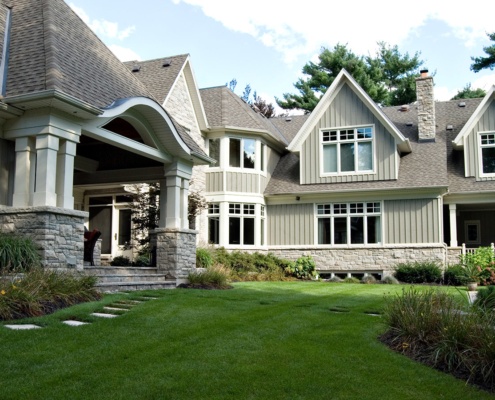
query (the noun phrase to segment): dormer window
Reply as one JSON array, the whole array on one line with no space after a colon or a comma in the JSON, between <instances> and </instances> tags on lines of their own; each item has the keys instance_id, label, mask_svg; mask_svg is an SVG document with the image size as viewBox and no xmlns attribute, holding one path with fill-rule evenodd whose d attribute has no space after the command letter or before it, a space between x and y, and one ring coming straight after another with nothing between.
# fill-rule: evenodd
<instances>
[{"instance_id":1,"label":"dormer window","mask_svg":"<svg viewBox=\"0 0 495 400\"><path fill-rule=\"evenodd\" d=\"M479 137L480 139L480 149L481 155L480 159L481 165L481 171L482 175L490 175L495 174L495 132L490 132L488 133L480 133Z\"/></svg>"},{"instance_id":2,"label":"dormer window","mask_svg":"<svg viewBox=\"0 0 495 400\"><path fill-rule=\"evenodd\" d=\"M373 172L373 144L374 130L371 126L321 130L322 162L322 174L329 174L348 173Z\"/></svg>"}]
</instances>

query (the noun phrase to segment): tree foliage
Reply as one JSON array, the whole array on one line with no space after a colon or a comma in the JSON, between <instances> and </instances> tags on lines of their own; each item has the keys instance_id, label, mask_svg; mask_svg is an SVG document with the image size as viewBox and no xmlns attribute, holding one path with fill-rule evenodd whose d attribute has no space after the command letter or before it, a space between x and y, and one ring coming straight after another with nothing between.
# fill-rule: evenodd
<instances>
[{"instance_id":1,"label":"tree foliage","mask_svg":"<svg viewBox=\"0 0 495 400\"><path fill-rule=\"evenodd\" d=\"M471 70L475 72L479 72L483 69L488 69L493 70L495 66L495 44L482 48L487 55L486 57L472 57L473 64L471 66ZM487 33L487 35L491 41L495 41L495 32L491 33Z\"/></svg>"},{"instance_id":2,"label":"tree foliage","mask_svg":"<svg viewBox=\"0 0 495 400\"><path fill-rule=\"evenodd\" d=\"M472 98L478 98L483 97L487 94L486 93L483 89L479 88L475 89L472 88L470 83L468 83L463 89L458 91L458 92L451 100L467 99Z\"/></svg>"},{"instance_id":3,"label":"tree foliage","mask_svg":"<svg viewBox=\"0 0 495 400\"><path fill-rule=\"evenodd\" d=\"M275 108L273 104L268 102L264 99L259 96L255 90L251 98L252 89L250 85L251 84L247 84L240 98L250 105L253 110L258 113L263 115L267 118L275 117ZM237 81L234 77L228 85L229 89L235 92L235 88L237 84Z\"/></svg>"},{"instance_id":4,"label":"tree foliage","mask_svg":"<svg viewBox=\"0 0 495 400\"><path fill-rule=\"evenodd\" d=\"M415 79L419 74L419 69L423 62L420 58L420 53L415 53L412 57L407 53L401 54L397 46L391 46L383 42L378 42L379 48L375 56L359 56L348 49L346 45L338 44L332 49L323 48L316 63L310 61L304 66L302 71L306 77L298 80L294 85L300 94L285 93L281 99L276 98L278 105L285 109L300 109L310 112L315 108L319 100L344 67L376 103L386 106L406 104L415 101Z\"/></svg>"}]
</instances>

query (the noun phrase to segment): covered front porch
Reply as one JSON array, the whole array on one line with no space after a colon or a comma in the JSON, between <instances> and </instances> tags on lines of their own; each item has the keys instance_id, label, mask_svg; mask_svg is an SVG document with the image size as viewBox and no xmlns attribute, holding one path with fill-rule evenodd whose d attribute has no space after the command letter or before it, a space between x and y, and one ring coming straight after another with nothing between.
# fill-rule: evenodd
<instances>
[{"instance_id":1,"label":"covered front porch","mask_svg":"<svg viewBox=\"0 0 495 400\"><path fill-rule=\"evenodd\" d=\"M60 269L84 269L83 254L83 234L85 227L91 229L98 228L103 234L102 246L106 254L115 254L112 249L129 239L120 237L127 230L118 224L122 221L130 221L125 207L116 208L119 218L113 218L116 202L112 201L109 209L108 198L115 200L126 193L125 186L133 183L160 182L161 187L159 228L153 233L156 250L156 266L161 273L179 283L195 265L196 231L189 230L188 209L188 194L193 165L208 163L206 155L193 151L184 140L182 130L155 101L145 98L133 98L117 102L105 110L86 109L82 113L77 104L64 104L65 112L49 108L29 110L21 117L7 122L4 128L4 151L12 161L9 165L10 180L3 194L6 201L0 212L0 226L2 230L29 236L39 245L45 267ZM73 112L67 112L72 106Z\"/></svg>"},{"instance_id":2,"label":"covered front porch","mask_svg":"<svg viewBox=\"0 0 495 400\"><path fill-rule=\"evenodd\" d=\"M444 217L444 241L448 246L448 262L452 264L459 262L459 256L468 252L472 252L479 247L493 247L495 242L495 202L492 196L487 195L483 196L479 195L475 197L471 196L459 197L450 199L444 203L443 213Z\"/></svg>"}]
</instances>

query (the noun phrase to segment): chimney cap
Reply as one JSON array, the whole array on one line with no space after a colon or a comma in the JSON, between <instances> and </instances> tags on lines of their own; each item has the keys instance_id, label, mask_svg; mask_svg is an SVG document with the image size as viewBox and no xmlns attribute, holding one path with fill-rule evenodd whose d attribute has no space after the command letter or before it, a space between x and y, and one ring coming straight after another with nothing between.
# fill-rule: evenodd
<instances>
[{"instance_id":1,"label":"chimney cap","mask_svg":"<svg viewBox=\"0 0 495 400\"><path fill-rule=\"evenodd\" d=\"M420 70L420 76L421 78L425 78L428 77L428 69L426 68L424 68Z\"/></svg>"}]
</instances>

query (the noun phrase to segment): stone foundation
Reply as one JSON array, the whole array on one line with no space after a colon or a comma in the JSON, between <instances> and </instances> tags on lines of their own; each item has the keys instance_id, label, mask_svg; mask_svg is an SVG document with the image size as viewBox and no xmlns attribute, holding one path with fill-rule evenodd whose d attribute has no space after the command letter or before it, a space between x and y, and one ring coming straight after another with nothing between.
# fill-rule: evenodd
<instances>
[{"instance_id":1,"label":"stone foundation","mask_svg":"<svg viewBox=\"0 0 495 400\"><path fill-rule=\"evenodd\" d=\"M0 231L9 232L30 238L39 246L42 262L45 267L56 269L83 268L83 249L84 219L88 216L87 212L78 211L46 206L40 207L18 208L10 207L0 209Z\"/></svg>"},{"instance_id":2,"label":"stone foundation","mask_svg":"<svg viewBox=\"0 0 495 400\"><path fill-rule=\"evenodd\" d=\"M177 285L186 281L189 273L195 269L196 265L196 239L197 231L186 229L166 229L161 228L155 230L150 233L151 238L150 243L152 248L156 247L156 265L159 271L166 273L168 278L177 280Z\"/></svg>"},{"instance_id":3,"label":"stone foundation","mask_svg":"<svg viewBox=\"0 0 495 400\"><path fill-rule=\"evenodd\" d=\"M390 275L397 264L407 262L413 262L434 261L443 266L445 265L447 248L441 245L437 246L407 246L380 247L325 249L311 247L285 248L274 248L259 252L271 253L278 257L290 260L296 260L303 255L311 255L315 261L317 270L322 271L347 273L348 272L378 272L383 274L383 276Z\"/></svg>"},{"instance_id":4,"label":"stone foundation","mask_svg":"<svg viewBox=\"0 0 495 400\"><path fill-rule=\"evenodd\" d=\"M461 263L460 262L460 257L462 253L462 247L448 247L447 250L447 259L446 261L447 265L452 265Z\"/></svg>"}]
</instances>

